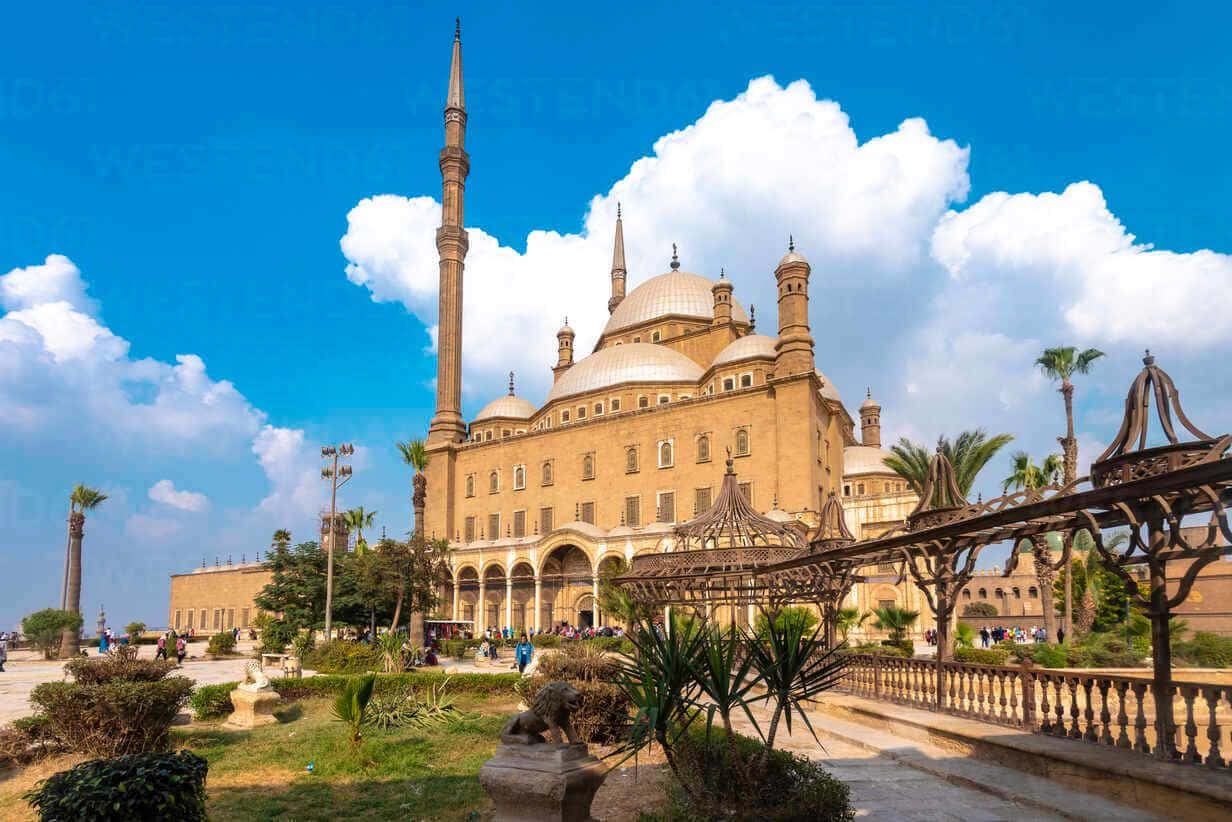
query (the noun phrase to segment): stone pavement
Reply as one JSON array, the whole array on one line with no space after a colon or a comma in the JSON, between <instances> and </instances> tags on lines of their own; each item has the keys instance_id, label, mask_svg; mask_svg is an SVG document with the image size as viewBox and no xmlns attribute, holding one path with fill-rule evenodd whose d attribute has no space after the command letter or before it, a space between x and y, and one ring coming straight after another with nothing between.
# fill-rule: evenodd
<instances>
[{"instance_id":1,"label":"stone pavement","mask_svg":"<svg viewBox=\"0 0 1232 822\"><path fill-rule=\"evenodd\" d=\"M775 746L821 761L833 775L848 785L858 819L870 822L958 821L977 822L1072 819L1147 822L1158 817L1027 774L955 754L938 747L902 738L811 710L807 715L821 742L820 746L797 716L793 720L790 736L781 722ZM735 729L743 733L757 735L746 717L732 718ZM768 711L755 711L763 728L768 727Z\"/></svg>"}]
</instances>

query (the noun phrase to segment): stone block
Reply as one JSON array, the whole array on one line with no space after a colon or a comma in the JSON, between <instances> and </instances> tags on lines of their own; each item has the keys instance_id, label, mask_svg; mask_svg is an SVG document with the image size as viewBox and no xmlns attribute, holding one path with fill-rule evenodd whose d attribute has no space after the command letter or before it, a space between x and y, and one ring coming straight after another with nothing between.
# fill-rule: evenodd
<instances>
[{"instance_id":1,"label":"stone block","mask_svg":"<svg viewBox=\"0 0 1232 822\"><path fill-rule=\"evenodd\" d=\"M273 711L280 701L279 694L271 688L252 691L236 688L229 695L234 708L233 713L224 724L228 727L246 729L277 723L277 719L273 715Z\"/></svg>"},{"instance_id":2,"label":"stone block","mask_svg":"<svg viewBox=\"0 0 1232 822\"><path fill-rule=\"evenodd\" d=\"M589 752L585 743L569 744L540 743L536 744L503 744L481 769L478 779L495 805L495 822L588 822L593 797L608 774L608 768Z\"/></svg>"}]
</instances>

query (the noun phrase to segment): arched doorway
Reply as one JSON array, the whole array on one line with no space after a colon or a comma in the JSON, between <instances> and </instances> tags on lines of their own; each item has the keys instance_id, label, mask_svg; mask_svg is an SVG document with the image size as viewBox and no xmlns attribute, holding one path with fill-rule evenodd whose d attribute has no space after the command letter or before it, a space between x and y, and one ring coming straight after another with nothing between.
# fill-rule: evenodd
<instances>
[{"instance_id":1,"label":"arched doorway","mask_svg":"<svg viewBox=\"0 0 1232 822\"><path fill-rule=\"evenodd\" d=\"M496 632L507 625L506 616L504 607L506 594L505 576L503 568L498 564L493 563L486 568L484 574L484 606L481 630L490 629Z\"/></svg>"},{"instance_id":2,"label":"arched doorway","mask_svg":"<svg viewBox=\"0 0 1232 822\"><path fill-rule=\"evenodd\" d=\"M597 627L596 617L597 613L595 600L592 593L581 594L575 602L574 611L576 615L573 620L576 627L583 629Z\"/></svg>"},{"instance_id":3,"label":"arched doorway","mask_svg":"<svg viewBox=\"0 0 1232 822\"><path fill-rule=\"evenodd\" d=\"M510 623L516 634L534 627L533 613L534 585L534 569L528 562L517 562L511 569L510 578L512 585L511 619Z\"/></svg>"},{"instance_id":4,"label":"arched doorway","mask_svg":"<svg viewBox=\"0 0 1232 822\"><path fill-rule=\"evenodd\" d=\"M594 593L595 581L588 555L576 545L563 545L552 550L544 560L540 575L542 587L541 612L541 627L546 631L563 624L577 625L577 612L574 606L581 593Z\"/></svg>"}]
</instances>

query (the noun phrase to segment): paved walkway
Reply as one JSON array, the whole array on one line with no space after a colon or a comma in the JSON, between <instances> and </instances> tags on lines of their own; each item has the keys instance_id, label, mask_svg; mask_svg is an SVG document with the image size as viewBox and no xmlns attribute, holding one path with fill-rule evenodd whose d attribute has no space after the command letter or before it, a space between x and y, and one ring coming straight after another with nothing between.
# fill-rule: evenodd
<instances>
[{"instance_id":1,"label":"paved walkway","mask_svg":"<svg viewBox=\"0 0 1232 822\"><path fill-rule=\"evenodd\" d=\"M818 711L809 711L809 719L821 742L820 746L797 716L793 721L793 732L789 736L781 723L775 745L822 762L831 773L849 786L858 819L870 822L958 821L967 822L1076 819L1145 822L1158 818L1048 780L958 755L941 748L894 736L863 725L841 720ZM747 717L732 718L737 731L756 736ZM768 726L769 712L756 710L763 729Z\"/></svg>"}]
</instances>

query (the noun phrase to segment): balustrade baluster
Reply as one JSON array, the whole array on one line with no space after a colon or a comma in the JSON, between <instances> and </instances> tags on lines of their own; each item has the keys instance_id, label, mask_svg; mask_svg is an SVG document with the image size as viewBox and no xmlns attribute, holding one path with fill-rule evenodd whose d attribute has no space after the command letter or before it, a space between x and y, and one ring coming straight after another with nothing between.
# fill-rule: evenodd
<instances>
[{"instance_id":1,"label":"balustrade baluster","mask_svg":"<svg viewBox=\"0 0 1232 822\"><path fill-rule=\"evenodd\" d=\"M1007 709L1008 703L1006 693L1006 676L1004 671L998 671L996 675L999 693L999 702L997 710L997 719L1005 723L1011 719Z\"/></svg>"},{"instance_id":2,"label":"balustrade baluster","mask_svg":"<svg viewBox=\"0 0 1232 822\"><path fill-rule=\"evenodd\" d=\"M1051 722L1050 705L1048 699L1049 686L1051 678L1049 674L1041 674L1038 684L1041 695L1040 718L1040 726L1039 730L1044 733L1051 733Z\"/></svg>"},{"instance_id":3,"label":"balustrade baluster","mask_svg":"<svg viewBox=\"0 0 1232 822\"><path fill-rule=\"evenodd\" d=\"M1186 713L1185 734L1187 738L1187 746L1182 758L1187 763L1202 763L1202 758L1198 751L1196 743L1197 733L1197 727L1194 716L1194 701L1198 694L1197 688L1193 686L1185 686L1180 689L1185 705Z\"/></svg>"},{"instance_id":4,"label":"balustrade baluster","mask_svg":"<svg viewBox=\"0 0 1232 822\"><path fill-rule=\"evenodd\" d=\"M1084 674L1079 680L1082 688L1085 701L1085 705L1083 713L1086 723L1086 727L1081 739L1092 742L1098 741L1098 735L1095 729L1095 714L1092 696L1093 692L1094 680Z\"/></svg>"},{"instance_id":5,"label":"balustrade baluster","mask_svg":"<svg viewBox=\"0 0 1232 822\"><path fill-rule=\"evenodd\" d=\"M1144 682L1133 682L1132 687L1136 702L1135 733L1134 749L1142 753L1150 753L1151 747L1148 743L1145 732L1147 725L1144 708L1144 700L1148 685Z\"/></svg>"},{"instance_id":6,"label":"balustrade baluster","mask_svg":"<svg viewBox=\"0 0 1232 822\"><path fill-rule=\"evenodd\" d=\"M1216 712L1223 689L1216 687L1205 687L1203 691L1203 696L1206 701L1209 712L1207 735L1210 744L1210 748L1205 761L1208 768L1221 768L1226 764L1221 757L1220 744L1220 731L1216 716Z\"/></svg>"},{"instance_id":7,"label":"balustrade baluster","mask_svg":"<svg viewBox=\"0 0 1232 822\"><path fill-rule=\"evenodd\" d=\"M973 678L976 690L976 697L974 706L975 710L975 714L977 718L983 719L985 710L985 682L984 671L979 668L975 668L972 673Z\"/></svg>"},{"instance_id":8,"label":"balustrade baluster","mask_svg":"<svg viewBox=\"0 0 1232 822\"><path fill-rule=\"evenodd\" d=\"M955 699L955 680L958 676L958 672L956 668L947 668L946 687L948 692L949 708L950 712L955 712L959 707ZM946 706L943 703L942 710L945 710Z\"/></svg>"},{"instance_id":9,"label":"balustrade baluster","mask_svg":"<svg viewBox=\"0 0 1232 822\"><path fill-rule=\"evenodd\" d=\"M1098 685L1101 701L1100 720L1102 727L1102 731L1097 740L1102 744L1111 746L1115 743L1110 730L1111 715L1108 704L1108 694L1111 683L1106 679L1099 679Z\"/></svg>"},{"instance_id":10,"label":"balustrade baluster","mask_svg":"<svg viewBox=\"0 0 1232 822\"><path fill-rule=\"evenodd\" d=\"M1018 700L1018 684L1022 677L1019 675L1010 676L1008 673L1006 678L1009 680L1009 718L1014 726L1025 727L1024 717L1020 717L1018 710L1019 705Z\"/></svg>"},{"instance_id":11,"label":"balustrade baluster","mask_svg":"<svg viewBox=\"0 0 1232 822\"><path fill-rule=\"evenodd\" d=\"M1067 736L1067 730L1064 718L1064 707L1063 709L1065 676L1059 676L1054 679L1055 695L1055 703L1054 707L1055 717L1053 728L1054 734L1058 736Z\"/></svg>"},{"instance_id":12,"label":"balustrade baluster","mask_svg":"<svg viewBox=\"0 0 1232 822\"><path fill-rule=\"evenodd\" d=\"M964 677L966 690L966 694L964 702L964 713L969 716L974 715L974 701L975 695L973 677L970 669L964 669Z\"/></svg>"},{"instance_id":13,"label":"balustrade baluster","mask_svg":"<svg viewBox=\"0 0 1232 822\"><path fill-rule=\"evenodd\" d=\"M1067 678L1067 682L1070 693L1070 727L1067 736L1080 740L1083 736L1080 724L1080 719L1081 713L1078 696L1079 690L1079 685L1081 680L1079 676L1072 676Z\"/></svg>"},{"instance_id":14,"label":"balustrade baluster","mask_svg":"<svg viewBox=\"0 0 1232 822\"><path fill-rule=\"evenodd\" d=\"M1129 687L1129 682L1120 679L1114 683L1118 699L1118 714L1117 718L1118 732L1115 743L1116 748L1131 748L1132 744L1128 735L1129 719L1126 707L1126 703Z\"/></svg>"}]
</instances>

